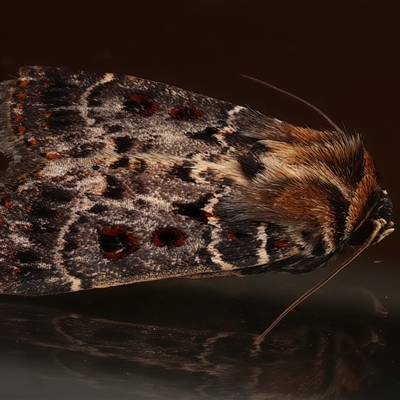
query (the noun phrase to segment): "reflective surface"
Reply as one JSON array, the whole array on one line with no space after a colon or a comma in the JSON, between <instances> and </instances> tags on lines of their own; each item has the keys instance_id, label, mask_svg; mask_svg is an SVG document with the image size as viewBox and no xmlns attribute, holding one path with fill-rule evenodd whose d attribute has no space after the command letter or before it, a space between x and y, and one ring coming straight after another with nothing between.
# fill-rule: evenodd
<instances>
[{"instance_id":1,"label":"reflective surface","mask_svg":"<svg viewBox=\"0 0 400 400\"><path fill-rule=\"evenodd\" d=\"M53 306L49 298L31 300L30 304L15 298L7 298L0 307L0 321L2 336L0 347L2 377L9 377L2 386L7 398L24 393L27 387L15 384L15 374L30 386L30 395L40 398L52 398L56 390L58 398L112 398L234 398L319 399L336 398L362 392L366 396L373 387L372 381L379 377L377 365L387 349L384 343L388 326L387 313L375 296L365 290L350 288L324 292L315 296L311 310L303 307L269 335L259 347L253 343L279 309L279 305L258 291L249 290L257 283L251 277L246 284L237 279L226 279L222 288L214 281L173 280L151 284L139 284L135 287L89 292L82 295L53 297ZM320 304L332 295L335 299L324 305Z\"/></svg>"},{"instance_id":2,"label":"reflective surface","mask_svg":"<svg viewBox=\"0 0 400 400\"><path fill-rule=\"evenodd\" d=\"M0 398L41 398L146 399L161 398L326 399L396 399L400 398L399 297L399 250L397 232L371 248L324 289L311 298L277 327L258 349L252 342L285 307L327 273L326 269L300 276L266 274L241 279L187 280L156 282L111 289L36 299L0 297ZM219 1L115 1L93 2L12 0L0 4L0 80L8 79L22 65L37 64L95 71L108 71L135 75L172 84L239 104L246 104L286 121L318 128L326 124L312 110L239 77L244 73L267 81L304 98L321 108L340 125L344 122L347 130L362 132L394 204L394 221L399 207L399 139L398 130L399 80L400 2L367 3Z\"/></svg>"}]
</instances>

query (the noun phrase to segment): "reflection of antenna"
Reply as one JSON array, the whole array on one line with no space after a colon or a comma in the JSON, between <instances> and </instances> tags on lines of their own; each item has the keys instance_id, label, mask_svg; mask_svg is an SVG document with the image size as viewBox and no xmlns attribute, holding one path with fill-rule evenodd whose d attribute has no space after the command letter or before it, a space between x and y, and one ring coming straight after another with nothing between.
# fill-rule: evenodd
<instances>
[{"instance_id":1,"label":"reflection of antenna","mask_svg":"<svg viewBox=\"0 0 400 400\"><path fill-rule=\"evenodd\" d=\"M338 125L320 109L309 102L298 96L284 90L271 84L252 77L247 75L242 74L240 75L248 79L266 86L272 89L288 96L308 106L319 114L337 131L341 133L343 133L342 129L340 129Z\"/></svg>"},{"instance_id":2,"label":"reflection of antenna","mask_svg":"<svg viewBox=\"0 0 400 400\"><path fill-rule=\"evenodd\" d=\"M327 283L342 270L349 264L369 246L375 238L378 233L382 227L379 221L373 220L375 227L369 238L365 241L363 245L359 248L346 260L341 264L332 272L325 278L310 289L297 299L279 315L269 327L256 339L255 344L260 345L268 333L270 333L279 322L294 309L306 299Z\"/></svg>"}]
</instances>

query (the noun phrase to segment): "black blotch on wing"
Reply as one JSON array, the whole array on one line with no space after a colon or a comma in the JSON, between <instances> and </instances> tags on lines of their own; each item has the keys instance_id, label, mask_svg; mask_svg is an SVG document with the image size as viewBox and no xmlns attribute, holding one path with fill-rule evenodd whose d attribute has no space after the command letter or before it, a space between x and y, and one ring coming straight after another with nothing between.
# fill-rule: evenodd
<instances>
[{"instance_id":1,"label":"black blotch on wing","mask_svg":"<svg viewBox=\"0 0 400 400\"><path fill-rule=\"evenodd\" d=\"M16 253L15 258L22 263L26 263L35 262L39 261L41 258L39 254L32 250L21 250Z\"/></svg>"},{"instance_id":2,"label":"black blotch on wing","mask_svg":"<svg viewBox=\"0 0 400 400\"><path fill-rule=\"evenodd\" d=\"M123 130L123 127L120 125L113 125L109 126L105 125L105 129L107 130L107 133L114 133L119 132Z\"/></svg>"},{"instance_id":3,"label":"black blotch on wing","mask_svg":"<svg viewBox=\"0 0 400 400\"><path fill-rule=\"evenodd\" d=\"M192 218L200 222L204 223L208 223L207 214L203 209L208 202L212 194L207 195L203 196L195 202L189 203L173 203L173 206L177 208L174 211L175 213Z\"/></svg>"},{"instance_id":4,"label":"black blotch on wing","mask_svg":"<svg viewBox=\"0 0 400 400\"><path fill-rule=\"evenodd\" d=\"M249 153L240 155L237 159L242 168L243 173L247 176L250 180L254 178L265 170L265 166L263 163L256 154L255 154L251 152Z\"/></svg>"},{"instance_id":5,"label":"black blotch on wing","mask_svg":"<svg viewBox=\"0 0 400 400\"><path fill-rule=\"evenodd\" d=\"M43 189L41 193L43 198L49 200L56 202L63 203L67 203L69 202L74 198L74 194L69 191L62 188L56 187L48 187Z\"/></svg>"},{"instance_id":6,"label":"black blotch on wing","mask_svg":"<svg viewBox=\"0 0 400 400\"><path fill-rule=\"evenodd\" d=\"M124 157L119 158L118 160L113 163L110 167L112 169L120 168L124 168L129 166L129 157L124 156Z\"/></svg>"},{"instance_id":7,"label":"black blotch on wing","mask_svg":"<svg viewBox=\"0 0 400 400\"><path fill-rule=\"evenodd\" d=\"M65 237L64 238L65 242L64 249L62 249L66 252L70 252L79 248L79 245L77 240L68 236L67 236Z\"/></svg>"},{"instance_id":8,"label":"black blotch on wing","mask_svg":"<svg viewBox=\"0 0 400 400\"><path fill-rule=\"evenodd\" d=\"M209 144L217 144L218 146L219 142L214 135L219 131L217 128L213 127L208 127L201 131L191 132L187 132L185 135L189 138L197 140L202 140L208 143Z\"/></svg>"},{"instance_id":9,"label":"black blotch on wing","mask_svg":"<svg viewBox=\"0 0 400 400\"><path fill-rule=\"evenodd\" d=\"M259 142L257 142L252 146L250 151L255 155L264 154L270 151L270 149L266 144Z\"/></svg>"},{"instance_id":10,"label":"black blotch on wing","mask_svg":"<svg viewBox=\"0 0 400 400\"><path fill-rule=\"evenodd\" d=\"M90 222L90 220L87 216L83 215L81 215L77 221L78 224L82 224Z\"/></svg>"},{"instance_id":11,"label":"black blotch on wing","mask_svg":"<svg viewBox=\"0 0 400 400\"><path fill-rule=\"evenodd\" d=\"M104 192L103 191L104 196L109 198L116 199L122 199L125 190L122 184L118 179L113 176L109 175L106 175L107 186Z\"/></svg>"},{"instance_id":12,"label":"black blotch on wing","mask_svg":"<svg viewBox=\"0 0 400 400\"><path fill-rule=\"evenodd\" d=\"M97 204L95 205L89 209L89 212L96 214L98 214L104 212L108 210L108 207L104 205L100 204Z\"/></svg>"},{"instance_id":13,"label":"black blotch on wing","mask_svg":"<svg viewBox=\"0 0 400 400\"><path fill-rule=\"evenodd\" d=\"M80 113L76 110L67 110L63 109L65 110L52 111L50 116L46 120L49 129L59 128L75 124L80 123L82 119Z\"/></svg>"},{"instance_id":14,"label":"black blotch on wing","mask_svg":"<svg viewBox=\"0 0 400 400\"><path fill-rule=\"evenodd\" d=\"M53 209L43 205L39 204L34 204L30 213L32 216L40 218L49 218L49 219L57 217L57 211Z\"/></svg>"},{"instance_id":15,"label":"black blotch on wing","mask_svg":"<svg viewBox=\"0 0 400 400\"><path fill-rule=\"evenodd\" d=\"M127 136L123 136L119 137L113 138L116 146L116 150L119 154L127 152L131 149L134 143L135 139L131 137Z\"/></svg>"},{"instance_id":16,"label":"black blotch on wing","mask_svg":"<svg viewBox=\"0 0 400 400\"><path fill-rule=\"evenodd\" d=\"M181 165L176 165L172 167L170 171L170 175L175 176L182 180L182 181L196 183L195 179L193 179L190 175L192 166L193 166L191 162L185 162Z\"/></svg>"}]
</instances>

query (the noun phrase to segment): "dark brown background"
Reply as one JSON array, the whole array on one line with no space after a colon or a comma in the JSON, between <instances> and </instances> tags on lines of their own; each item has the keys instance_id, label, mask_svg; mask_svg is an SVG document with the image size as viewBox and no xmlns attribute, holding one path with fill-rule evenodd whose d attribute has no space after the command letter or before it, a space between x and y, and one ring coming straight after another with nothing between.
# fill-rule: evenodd
<instances>
[{"instance_id":1,"label":"dark brown background","mask_svg":"<svg viewBox=\"0 0 400 400\"><path fill-rule=\"evenodd\" d=\"M330 117L349 131L357 130L365 136L366 145L376 160L383 182L393 201L395 209L394 220L398 219L400 204L399 180L400 152L399 140L400 68L400 2L326 2L208 1L79 1L3 0L0 4L0 80L15 76L19 66L37 64L84 70L117 72L153 79L240 104L246 104L284 120L317 128L326 124L315 112L292 100L241 78L239 74L246 74L266 81L302 97L324 110ZM336 285L352 284L362 286L375 293L393 316L398 316L398 291L400 246L396 232L378 245L369 249L351 266L337 278ZM278 276L278 288L286 293L290 289L308 286L327 272L318 272L292 280ZM271 280L268 274L260 279Z\"/></svg>"}]
</instances>

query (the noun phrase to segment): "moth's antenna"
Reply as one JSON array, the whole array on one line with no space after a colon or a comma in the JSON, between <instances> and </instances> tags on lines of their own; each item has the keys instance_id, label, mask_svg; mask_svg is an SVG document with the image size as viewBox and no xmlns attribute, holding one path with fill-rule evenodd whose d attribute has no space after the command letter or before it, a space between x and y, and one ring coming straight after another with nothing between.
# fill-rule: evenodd
<instances>
[{"instance_id":1,"label":"moth's antenna","mask_svg":"<svg viewBox=\"0 0 400 400\"><path fill-rule=\"evenodd\" d=\"M278 325L281 320L300 304L327 283L348 265L366 249L372 242L381 228L381 224L377 221L374 221L375 228L370 236L363 245L356 250L352 255L341 264L325 278L317 284L307 291L282 312L266 330L256 339L255 344L260 345L266 336Z\"/></svg>"},{"instance_id":2,"label":"moth's antenna","mask_svg":"<svg viewBox=\"0 0 400 400\"><path fill-rule=\"evenodd\" d=\"M283 94L288 96L308 106L315 111L320 115L336 130L341 133L343 133L342 129L329 117L323 111L306 100L300 97L282 89L271 84L250 76L243 74L240 75L243 76L243 77L253 81L259 83L276 91Z\"/></svg>"}]
</instances>

